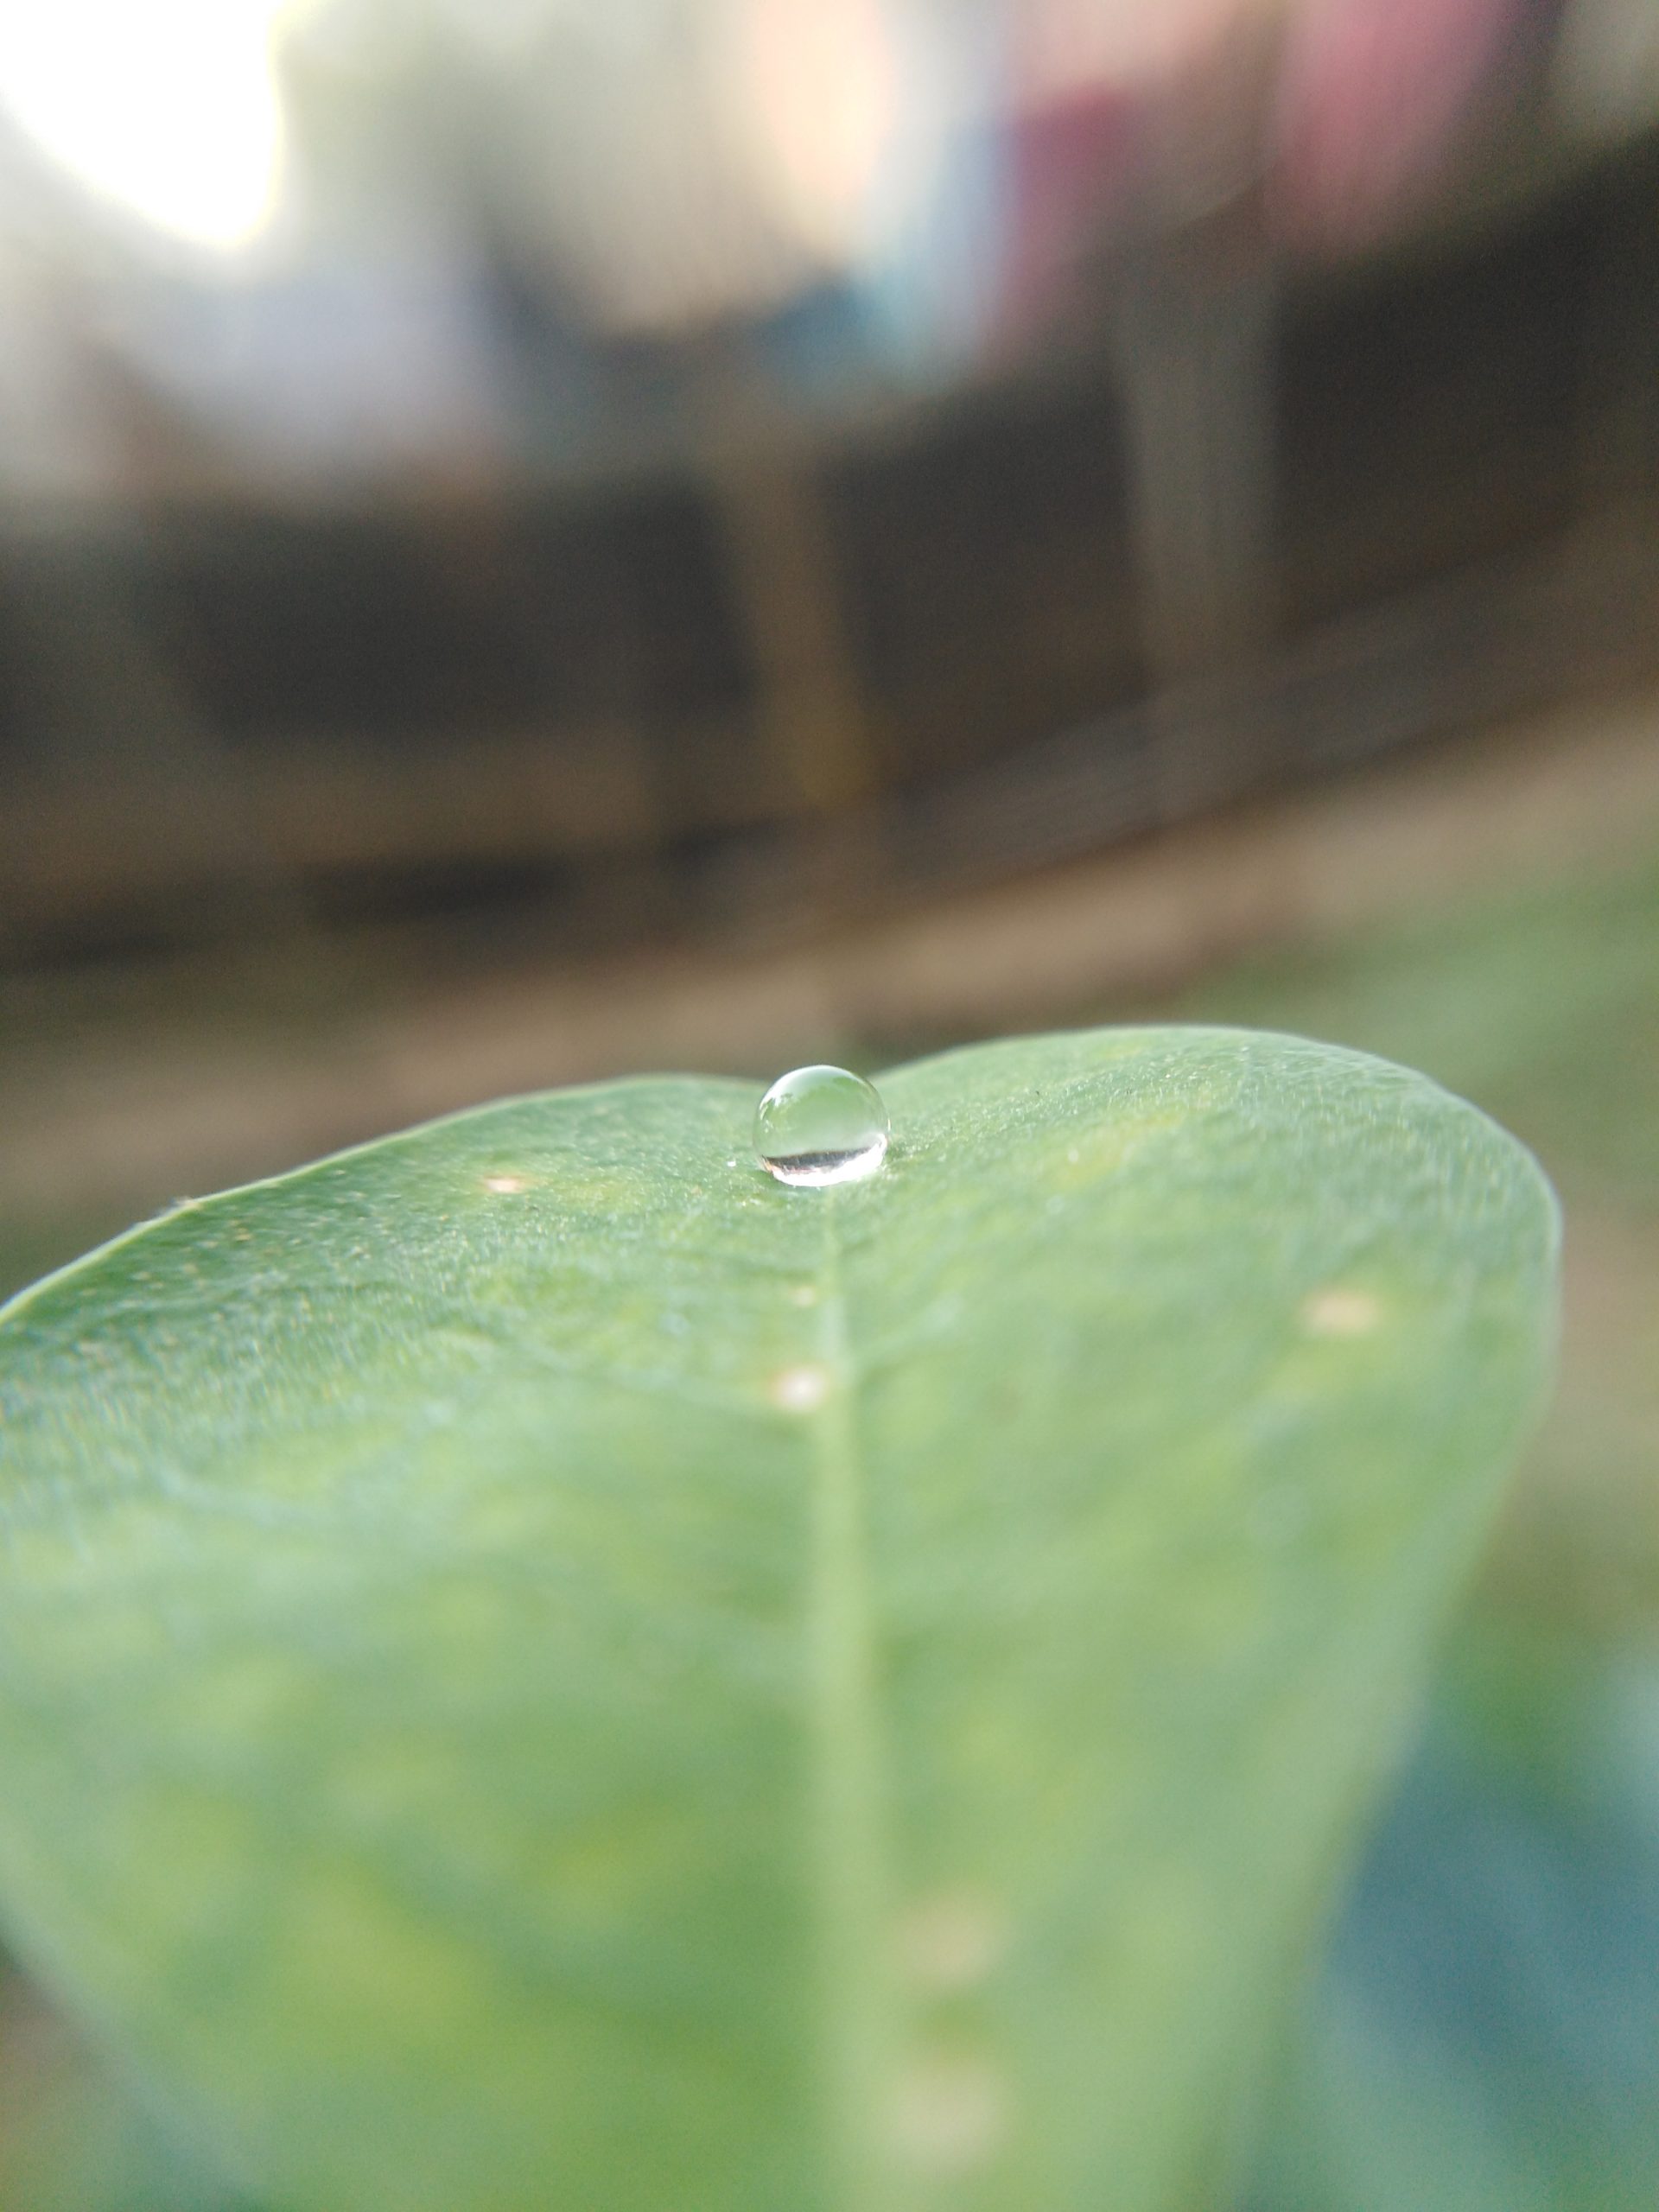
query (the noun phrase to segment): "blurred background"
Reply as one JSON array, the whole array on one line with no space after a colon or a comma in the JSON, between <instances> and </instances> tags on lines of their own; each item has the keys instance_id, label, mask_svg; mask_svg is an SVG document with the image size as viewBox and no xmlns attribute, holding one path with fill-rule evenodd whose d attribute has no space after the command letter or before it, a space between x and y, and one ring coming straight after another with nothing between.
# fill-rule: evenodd
<instances>
[{"instance_id":1,"label":"blurred background","mask_svg":"<svg viewBox=\"0 0 1659 2212\"><path fill-rule=\"evenodd\" d=\"M1178 1014L1283 1026L1406 1058L1477 1099L1537 1147L1568 1202L1564 1387L1450 1649L1421 1744L1371 1850L1283 2075L1249 2212L1652 2212L1659 2172L1659 10L1645 0L0 0L0 1290L165 1204L493 1094L651 1066L773 1073L798 1059L883 1060L1008 1028ZM16 1973L0 1981L0 2204L9 2212L230 2212L226 2200Z\"/></svg>"}]
</instances>

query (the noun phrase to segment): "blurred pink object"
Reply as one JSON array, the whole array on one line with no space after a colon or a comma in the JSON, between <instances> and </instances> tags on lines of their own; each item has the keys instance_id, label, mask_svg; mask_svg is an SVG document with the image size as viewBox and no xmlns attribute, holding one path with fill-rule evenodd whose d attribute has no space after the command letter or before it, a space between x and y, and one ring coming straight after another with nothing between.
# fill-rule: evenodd
<instances>
[{"instance_id":1,"label":"blurred pink object","mask_svg":"<svg viewBox=\"0 0 1659 2212\"><path fill-rule=\"evenodd\" d=\"M1009 7L1005 81L998 87L1006 192L1007 256L1003 294L1005 321L1014 329L1039 321L1063 300L1077 258L1109 232L1137 221L1154 221L1171 196L1168 176L1160 174L1165 112L1179 105L1182 88L1204 77L1214 55L1226 50L1239 19L1262 14L1261 0L1017 0Z\"/></svg>"},{"instance_id":2,"label":"blurred pink object","mask_svg":"<svg viewBox=\"0 0 1659 2212\"><path fill-rule=\"evenodd\" d=\"M1289 23L1274 130L1273 205L1279 226L1295 236L1334 245L1362 243L1384 228L1395 209L1429 185L1451 153L1459 128L1491 75L1522 8L1522 0L1313 0L1296 12Z\"/></svg>"},{"instance_id":3,"label":"blurred pink object","mask_svg":"<svg viewBox=\"0 0 1659 2212\"><path fill-rule=\"evenodd\" d=\"M1123 88L1100 86L1013 117L1003 129L1007 230L1001 304L1004 323L1010 333L1022 333L1050 314L1065 293L1076 258L1129 191L1145 137L1141 101Z\"/></svg>"}]
</instances>

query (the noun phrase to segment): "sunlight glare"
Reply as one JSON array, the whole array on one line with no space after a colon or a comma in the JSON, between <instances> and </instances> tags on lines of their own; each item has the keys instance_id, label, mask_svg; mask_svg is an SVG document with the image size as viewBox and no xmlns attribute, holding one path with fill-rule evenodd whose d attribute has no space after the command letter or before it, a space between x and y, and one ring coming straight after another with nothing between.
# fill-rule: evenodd
<instances>
[{"instance_id":1,"label":"sunlight glare","mask_svg":"<svg viewBox=\"0 0 1659 2212\"><path fill-rule=\"evenodd\" d=\"M173 236L209 248L232 249L247 244L268 222L276 200L283 150L282 116L271 63L271 32L282 0L0 0L0 103L37 144L91 189Z\"/></svg>"}]
</instances>

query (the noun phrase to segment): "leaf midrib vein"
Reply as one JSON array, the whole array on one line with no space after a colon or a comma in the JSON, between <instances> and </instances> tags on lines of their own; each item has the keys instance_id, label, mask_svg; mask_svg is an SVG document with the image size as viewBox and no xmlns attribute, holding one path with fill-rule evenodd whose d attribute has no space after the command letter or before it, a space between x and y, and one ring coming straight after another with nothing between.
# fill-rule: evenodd
<instances>
[{"instance_id":1,"label":"leaf midrib vein","mask_svg":"<svg viewBox=\"0 0 1659 2212\"><path fill-rule=\"evenodd\" d=\"M825 2120L833 2178L830 2198L840 2212L899 2212L881 2115L899 2039L888 1939L893 1920L885 1750L880 1716L869 1565L867 1476L855 1417L856 1363L852 1351L835 1198L826 1192L818 1340L829 1387L814 1418L810 1615L817 1899L823 2013Z\"/></svg>"}]
</instances>

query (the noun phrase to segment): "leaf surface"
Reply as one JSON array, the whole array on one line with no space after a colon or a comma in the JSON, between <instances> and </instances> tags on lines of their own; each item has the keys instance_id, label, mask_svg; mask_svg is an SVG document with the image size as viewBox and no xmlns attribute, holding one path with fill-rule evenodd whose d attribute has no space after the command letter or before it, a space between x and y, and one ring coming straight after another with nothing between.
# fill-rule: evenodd
<instances>
[{"instance_id":1,"label":"leaf surface","mask_svg":"<svg viewBox=\"0 0 1659 2212\"><path fill-rule=\"evenodd\" d=\"M233 2177L295 2212L1190 2212L1220 2185L1284 1995L1354 1827L1397 1746L1438 1624L1541 1388L1553 1325L1554 1204L1530 1157L1470 1107L1387 1063L1282 1037L1180 1028L1046 1036L955 1052L881 1078L894 1129L887 1165L866 1184L787 1192L751 1161L747 1086L691 1079L637 1080L491 1106L176 1211L27 1292L0 1315L0 1885L18 1945L194 2126Z\"/></svg>"}]
</instances>

